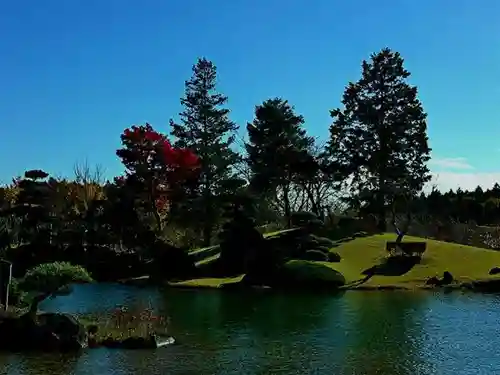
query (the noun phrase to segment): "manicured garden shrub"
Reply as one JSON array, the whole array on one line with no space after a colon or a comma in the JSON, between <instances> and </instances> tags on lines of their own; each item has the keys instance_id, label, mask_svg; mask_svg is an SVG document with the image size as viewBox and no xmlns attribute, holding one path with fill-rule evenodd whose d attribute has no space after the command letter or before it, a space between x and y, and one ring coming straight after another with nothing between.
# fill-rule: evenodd
<instances>
[{"instance_id":1,"label":"manicured garden shrub","mask_svg":"<svg viewBox=\"0 0 500 375\"><path fill-rule=\"evenodd\" d=\"M92 278L85 268L66 262L55 262L51 263L44 263L34 267L27 271L26 275L19 281L19 288L24 291L38 291L42 292L51 291L56 291L61 287L69 284L78 283L82 283L93 282Z\"/></svg>"},{"instance_id":2,"label":"manicured garden shrub","mask_svg":"<svg viewBox=\"0 0 500 375\"><path fill-rule=\"evenodd\" d=\"M302 260L291 260L284 264L281 269L280 276L280 284L285 287L304 288L324 288L322 287L331 288L340 287L346 283L345 277L339 272L322 263L318 262Z\"/></svg>"},{"instance_id":3,"label":"manicured garden shrub","mask_svg":"<svg viewBox=\"0 0 500 375\"><path fill-rule=\"evenodd\" d=\"M293 227L302 227L307 228L312 231L319 229L323 226L323 222L313 213L305 211L301 211L291 214L291 223Z\"/></svg>"},{"instance_id":4,"label":"manicured garden shrub","mask_svg":"<svg viewBox=\"0 0 500 375\"><path fill-rule=\"evenodd\" d=\"M318 249L314 250L309 250L305 252L303 260L320 261L329 261L329 257L328 254Z\"/></svg>"},{"instance_id":5,"label":"manicured garden shrub","mask_svg":"<svg viewBox=\"0 0 500 375\"><path fill-rule=\"evenodd\" d=\"M318 246L312 250L317 250L321 251L325 253L328 253L330 251L330 247L322 246Z\"/></svg>"},{"instance_id":6,"label":"manicured garden shrub","mask_svg":"<svg viewBox=\"0 0 500 375\"><path fill-rule=\"evenodd\" d=\"M330 251L328 254L328 262L339 262L341 261L341 257L338 253Z\"/></svg>"},{"instance_id":7,"label":"manicured garden shrub","mask_svg":"<svg viewBox=\"0 0 500 375\"><path fill-rule=\"evenodd\" d=\"M254 272L256 267L261 268L265 266L256 258L261 258L261 254L259 254L264 246L264 240L263 235L255 228L255 221L253 217L253 198L244 194L235 196L225 207L224 217L229 220L223 226L222 230L219 235L220 245L220 257L217 263L221 274L227 275Z\"/></svg>"},{"instance_id":8,"label":"manicured garden shrub","mask_svg":"<svg viewBox=\"0 0 500 375\"><path fill-rule=\"evenodd\" d=\"M315 241L313 242L318 246L323 246L329 249L330 248L334 247L336 244L336 242L330 239L325 237L321 237L313 235L310 235L311 241Z\"/></svg>"},{"instance_id":9,"label":"manicured garden shrub","mask_svg":"<svg viewBox=\"0 0 500 375\"><path fill-rule=\"evenodd\" d=\"M26 301L27 293L19 288L19 280L15 278L12 278L9 288L9 305L22 306L26 305Z\"/></svg>"}]
</instances>

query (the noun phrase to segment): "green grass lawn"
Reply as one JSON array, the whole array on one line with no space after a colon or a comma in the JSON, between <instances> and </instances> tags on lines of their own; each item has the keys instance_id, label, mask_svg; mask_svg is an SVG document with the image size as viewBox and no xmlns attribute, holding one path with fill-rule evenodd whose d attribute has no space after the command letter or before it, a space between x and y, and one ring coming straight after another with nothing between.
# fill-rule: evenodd
<instances>
[{"instance_id":1,"label":"green grass lawn","mask_svg":"<svg viewBox=\"0 0 500 375\"><path fill-rule=\"evenodd\" d=\"M427 249L422 258L421 262L402 275L394 276L388 276L376 275L358 287L363 288L377 288L381 286L387 286L402 287L410 289L422 286L429 277L442 275L444 271L449 271L457 281L462 282L489 279L498 279L498 276L488 276L489 270L494 267L500 267L500 251L489 250L462 245L418 238L405 235L405 241L427 241ZM315 262L321 263L342 273L345 277L348 284L354 283L364 278L363 271L380 263L388 256L385 247L386 241L393 241L397 238L395 234L383 234L364 237L341 243L336 248L330 249L341 255L342 259L340 263ZM173 283L175 286L198 287L220 287L225 284L238 282L238 278L212 278L196 279ZM212 261L214 254L203 261ZM267 234L268 236L277 234L278 232Z\"/></svg>"},{"instance_id":2,"label":"green grass lawn","mask_svg":"<svg viewBox=\"0 0 500 375\"><path fill-rule=\"evenodd\" d=\"M219 288L225 285L237 283L241 281L244 275L243 274L235 277L221 278L203 278L187 280L179 282L172 282L168 285L180 287L203 288Z\"/></svg>"},{"instance_id":3,"label":"green grass lawn","mask_svg":"<svg viewBox=\"0 0 500 375\"><path fill-rule=\"evenodd\" d=\"M421 262L404 274L399 276L374 276L366 282L365 286L396 285L412 287L423 285L428 278L434 276L441 276L444 271L449 271L457 281L463 282L497 277L488 275L489 270L496 266L500 266L500 252L457 244L423 239L409 236L405 237L405 241L427 241L427 249L423 255ZM396 237L393 233L366 237L343 243L334 250L340 254L342 258L341 263L333 263L329 265L343 274L349 283L363 277L362 271L378 264L387 256L384 244L388 241L394 241Z\"/></svg>"}]
</instances>

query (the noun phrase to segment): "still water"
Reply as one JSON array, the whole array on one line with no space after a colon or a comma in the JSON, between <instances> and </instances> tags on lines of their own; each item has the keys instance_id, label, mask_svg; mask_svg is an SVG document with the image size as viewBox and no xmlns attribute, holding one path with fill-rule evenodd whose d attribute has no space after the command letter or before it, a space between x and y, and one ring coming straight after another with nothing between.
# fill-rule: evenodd
<instances>
[{"instance_id":1,"label":"still water","mask_svg":"<svg viewBox=\"0 0 500 375\"><path fill-rule=\"evenodd\" d=\"M500 374L500 339L499 330L500 296L390 292L349 292L339 296L284 295L262 292L244 294L231 292L141 289L108 284L77 286L71 295L43 302L42 310L78 313L105 314L120 305L136 308L153 308L160 314L168 314L171 318L171 332L180 344L154 351L123 351L104 349L89 350L77 356L45 354L40 356L0 354L0 374L94 375L107 374L113 375L130 374L144 375L167 374L197 375L228 374L367 374L389 375L450 374Z\"/></svg>"}]
</instances>

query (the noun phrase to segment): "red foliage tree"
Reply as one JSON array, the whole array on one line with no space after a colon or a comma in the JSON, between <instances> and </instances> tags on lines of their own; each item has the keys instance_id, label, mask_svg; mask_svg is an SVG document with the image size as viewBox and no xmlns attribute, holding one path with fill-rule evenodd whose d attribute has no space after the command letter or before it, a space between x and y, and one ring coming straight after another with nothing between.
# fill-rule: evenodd
<instances>
[{"instance_id":1,"label":"red foliage tree","mask_svg":"<svg viewBox=\"0 0 500 375\"><path fill-rule=\"evenodd\" d=\"M166 136L154 130L150 124L146 123L145 125L133 126L124 130L121 136L122 147L116 152L126 169L125 182L135 187L144 198L148 211L154 216L158 232L162 231L163 219L168 211L169 199L169 193L173 188L198 170L199 160L195 154L187 149L174 148L169 141Z\"/></svg>"}]
</instances>

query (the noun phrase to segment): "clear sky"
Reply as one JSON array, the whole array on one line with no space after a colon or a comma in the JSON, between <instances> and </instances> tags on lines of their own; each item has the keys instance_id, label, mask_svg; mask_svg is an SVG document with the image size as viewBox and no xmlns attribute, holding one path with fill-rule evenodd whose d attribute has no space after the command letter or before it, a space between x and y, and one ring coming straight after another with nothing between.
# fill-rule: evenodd
<instances>
[{"instance_id":1,"label":"clear sky","mask_svg":"<svg viewBox=\"0 0 500 375\"><path fill-rule=\"evenodd\" d=\"M180 109L179 99L197 56L206 56L218 66L221 91L228 95L232 118L243 128L252 119L254 106L269 97L281 96L289 100L306 119L309 133L326 139L330 122L329 110L338 106L345 84L359 77L361 60L386 46L401 52L412 75L411 82L419 86L421 99L428 114L429 135L433 154L432 170L438 175L437 183L444 189L459 185L468 188L481 184L487 188L500 178L500 166L497 162L500 151L500 112L498 108L500 88L500 0L378 0L280 0L141 0L0 0L0 180L7 182L27 169L39 168L60 176L71 176L74 163L82 160L103 165L109 176L120 174L121 167L115 155L121 131L130 124L148 122L161 131L168 132L168 119L176 116Z\"/></svg>"}]
</instances>

